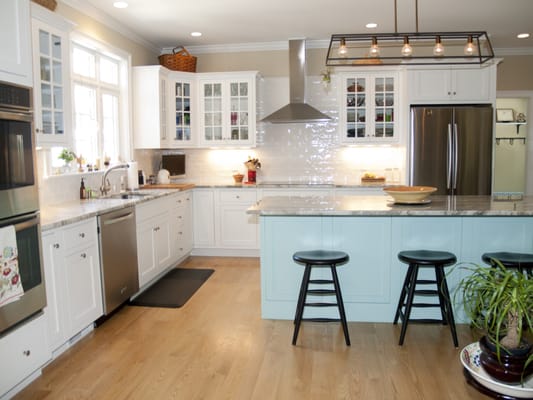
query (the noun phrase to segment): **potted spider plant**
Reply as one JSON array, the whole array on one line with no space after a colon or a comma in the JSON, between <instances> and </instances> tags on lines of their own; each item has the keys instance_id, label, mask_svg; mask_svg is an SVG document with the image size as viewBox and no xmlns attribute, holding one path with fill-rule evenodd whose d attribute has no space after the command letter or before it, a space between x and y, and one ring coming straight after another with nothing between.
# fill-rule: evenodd
<instances>
[{"instance_id":1,"label":"potted spider plant","mask_svg":"<svg viewBox=\"0 0 533 400\"><path fill-rule=\"evenodd\" d=\"M494 265L490 267L477 265L464 266L469 274L461 280L456 289L455 295L462 294L462 304L466 314L471 320L472 326L480 330L484 335L479 341L481 351L480 360L485 371L494 378L509 383L515 383L523 381L526 377L533 373L533 342L528 337L533 331L533 280L518 270L504 267L498 260L494 260Z\"/></svg>"}]
</instances>

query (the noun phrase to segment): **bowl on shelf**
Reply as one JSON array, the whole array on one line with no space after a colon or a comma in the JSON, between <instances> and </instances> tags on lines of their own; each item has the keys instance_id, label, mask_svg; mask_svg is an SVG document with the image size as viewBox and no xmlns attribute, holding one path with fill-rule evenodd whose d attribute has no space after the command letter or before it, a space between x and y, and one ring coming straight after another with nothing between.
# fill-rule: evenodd
<instances>
[{"instance_id":1,"label":"bowl on shelf","mask_svg":"<svg viewBox=\"0 0 533 400\"><path fill-rule=\"evenodd\" d=\"M406 203L404 204L414 203L412 204L427 202L429 201L428 196L438 190L434 187L424 186L390 186L383 189L387 194L393 198L395 203Z\"/></svg>"}]
</instances>

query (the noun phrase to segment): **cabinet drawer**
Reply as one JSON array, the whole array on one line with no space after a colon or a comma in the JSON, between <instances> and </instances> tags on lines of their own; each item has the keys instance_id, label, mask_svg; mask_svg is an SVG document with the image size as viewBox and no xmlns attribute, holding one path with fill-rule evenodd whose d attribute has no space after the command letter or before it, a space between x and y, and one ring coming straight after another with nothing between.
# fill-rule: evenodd
<instances>
[{"instance_id":1,"label":"cabinet drawer","mask_svg":"<svg viewBox=\"0 0 533 400\"><path fill-rule=\"evenodd\" d=\"M96 221L93 217L92 219L69 225L64 229L63 235L66 249L70 250L74 248L85 247L94 243L97 241L97 234Z\"/></svg>"},{"instance_id":2,"label":"cabinet drawer","mask_svg":"<svg viewBox=\"0 0 533 400\"><path fill-rule=\"evenodd\" d=\"M192 204L192 192L188 192L186 193L181 193L177 195L172 198L173 204L173 206L178 207L185 207L191 204Z\"/></svg>"},{"instance_id":3,"label":"cabinet drawer","mask_svg":"<svg viewBox=\"0 0 533 400\"><path fill-rule=\"evenodd\" d=\"M220 193L220 201L226 203L237 203L252 204L256 202L256 190L243 189L241 190L225 190L227 191L221 190Z\"/></svg>"},{"instance_id":4,"label":"cabinet drawer","mask_svg":"<svg viewBox=\"0 0 533 400\"><path fill-rule=\"evenodd\" d=\"M45 316L41 315L36 318L28 322L0 339L0 373L0 395L5 393L42 366L51 358L46 341L45 320Z\"/></svg>"}]
</instances>

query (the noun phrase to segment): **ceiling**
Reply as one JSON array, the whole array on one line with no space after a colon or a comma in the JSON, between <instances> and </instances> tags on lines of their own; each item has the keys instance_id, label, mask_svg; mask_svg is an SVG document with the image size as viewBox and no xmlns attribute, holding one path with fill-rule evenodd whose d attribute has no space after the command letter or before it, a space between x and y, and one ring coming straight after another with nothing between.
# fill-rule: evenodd
<instances>
[{"instance_id":1,"label":"ceiling","mask_svg":"<svg viewBox=\"0 0 533 400\"><path fill-rule=\"evenodd\" d=\"M394 32L394 0L276 0L127 0L130 6L125 9L115 9L112 4L114 0L85 0L91 5L109 15L140 37L160 49L181 45L188 46L203 46L284 41L290 38L306 38L310 40L328 40L333 33L368 33L369 29L364 27L367 22L374 22L378 24L376 32ZM488 31L495 50L520 48L528 54L533 54L533 0L418 0L419 18L419 32L479 30ZM415 18L415 0L397 0L398 20L398 32L412 32L416 31ZM516 34L528 31L532 36L527 39L517 39ZM202 36L198 38L189 36L192 31L202 31ZM66 4L79 2L79 0L63 0Z\"/></svg>"}]
</instances>

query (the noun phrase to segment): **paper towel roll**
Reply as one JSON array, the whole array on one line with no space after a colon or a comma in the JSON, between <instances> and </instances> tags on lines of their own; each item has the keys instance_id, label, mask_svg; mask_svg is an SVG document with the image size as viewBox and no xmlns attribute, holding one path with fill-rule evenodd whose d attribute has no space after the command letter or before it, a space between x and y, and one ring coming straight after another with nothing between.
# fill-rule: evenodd
<instances>
[{"instance_id":1,"label":"paper towel roll","mask_svg":"<svg viewBox=\"0 0 533 400\"><path fill-rule=\"evenodd\" d=\"M127 188L130 190L135 190L139 188L138 179L138 163L134 161L130 161L132 162L128 162L129 167L127 171Z\"/></svg>"}]
</instances>

